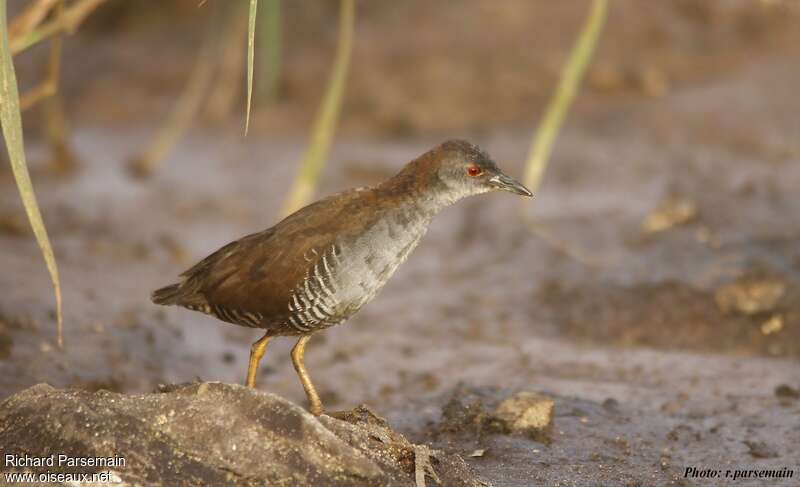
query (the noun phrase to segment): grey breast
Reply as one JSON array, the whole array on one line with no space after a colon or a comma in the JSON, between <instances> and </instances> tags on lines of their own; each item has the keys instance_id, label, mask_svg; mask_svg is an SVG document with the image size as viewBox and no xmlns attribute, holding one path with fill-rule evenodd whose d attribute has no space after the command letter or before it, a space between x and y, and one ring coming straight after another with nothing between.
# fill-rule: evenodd
<instances>
[{"instance_id":1,"label":"grey breast","mask_svg":"<svg viewBox=\"0 0 800 487\"><path fill-rule=\"evenodd\" d=\"M312 250L305 256L311 265L303 281L294 291L287 306L289 311L286 323L300 332L309 332L338 324L351 316L374 297L416 246L426 231L430 222L430 216L416 212L409 213L401 208L383 215L358 235L341 236L329 248Z\"/></svg>"}]
</instances>

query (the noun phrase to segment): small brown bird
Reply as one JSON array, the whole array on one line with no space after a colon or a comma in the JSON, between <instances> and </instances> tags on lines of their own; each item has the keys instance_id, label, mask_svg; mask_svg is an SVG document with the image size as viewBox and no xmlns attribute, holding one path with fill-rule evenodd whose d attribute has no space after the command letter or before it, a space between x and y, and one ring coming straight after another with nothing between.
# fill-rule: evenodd
<instances>
[{"instance_id":1,"label":"small brown bird","mask_svg":"<svg viewBox=\"0 0 800 487\"><path fill-rule=\"evenodd\" d=\"M464 197L494 190L504 190L531 197L530 191L500 170L487 154L468 142L455 140L442 144L409 163L395 176L374 187L348 190L304 207L270 228L227 244L182 274L181 282L156 290L152 295L152 302L163 305L176 305L209 314L229 323L266 330L264 336L252 345L246 382L248 387L255 387L256 371L268 343L275 336L300 336L290 355L308 398L311 412L318 416L324 409L304 365L304 351L309 339L314 333L345 321L371 300L415 247L438 211Z\"/></svg>"}]
</instances>

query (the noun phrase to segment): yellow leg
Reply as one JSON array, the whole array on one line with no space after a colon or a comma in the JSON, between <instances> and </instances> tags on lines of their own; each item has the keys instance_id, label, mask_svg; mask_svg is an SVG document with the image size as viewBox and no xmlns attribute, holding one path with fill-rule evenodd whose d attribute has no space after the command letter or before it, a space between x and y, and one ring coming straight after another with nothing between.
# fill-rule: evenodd
<instances>
[{"instance_id":1,"label":"yellow leg","mask_svg":"<svg viewBox=\"0 0 800 487\"><path fill-rule=\"evenodd\" d=\"M304 335L298 341L292 350L291 355L293 364L308 398L310 411L313 415L318 416L323 412L322 404L318 394L305 368L304 359L305 348L308 341L312 335Z\"/></svg>"},{"instance_id":2,"label":"yellow leg","mask_svg":"<svg viewBox=\"0 0 800 487\"><path fill-rule=\"evenodd\" d=\"M268 343L272 337L267 334L265 334L262 338L255 342L251 347L248 371L246 381L246 387L255 388L256 381L256 377L258 366L265 352Z\"/></svg>"}]
</instances>

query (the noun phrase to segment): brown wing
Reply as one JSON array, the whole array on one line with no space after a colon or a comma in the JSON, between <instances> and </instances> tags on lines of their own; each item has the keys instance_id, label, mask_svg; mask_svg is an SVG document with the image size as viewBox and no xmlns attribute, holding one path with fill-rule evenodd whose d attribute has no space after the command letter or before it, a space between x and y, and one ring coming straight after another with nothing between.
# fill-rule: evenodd
<instances>
[{"instance_id":1,"label":"brown wing","mask_svg":"<svg viewBox=\"0 0 800 487\"><path fill-rule=\"evenodd\" d=\"M249 313L257 316L261 322L259 326L267 328L285 320L292 291L301 282L312 262L307 260L314 256L312 248L319 252L329 249L338 235L355 234L363 230L380 212L366 212L371 208L377 209L374 190L351 190L314 203L291 215L270 229L244 237L221 248L182 274L185 281L179 285L184 296L175 303L199 310L206 304L214 311L214 307L223 308L222 313L214 312L224 320L226 314ZM236 318L225 321L237 322Z\"/></svg>"}]
</instances>

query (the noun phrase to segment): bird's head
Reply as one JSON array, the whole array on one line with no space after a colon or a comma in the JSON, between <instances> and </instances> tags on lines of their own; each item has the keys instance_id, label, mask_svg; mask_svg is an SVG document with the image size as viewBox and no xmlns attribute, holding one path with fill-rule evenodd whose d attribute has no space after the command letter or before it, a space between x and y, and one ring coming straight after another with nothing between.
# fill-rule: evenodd
<instances>
[{"instance_id":1,"label":"bird's head","mask_svg":"<svg viewBox=\"0 0 800 487\"><path fill-rule=\"evenodd\" d=\"M417 201L424 202L437 210L467 196L475 195L491 191L502 190L525 196L531 197L532 193L519 182L503 173L486 153L476 146L463 140L450 140L441 144L407 164L396 176L378 186L379 193L400 197L413 196Z\"/></svg>"},{"instance_id":2,"label":"bird's head","mask_svg":"<svg viewBox=\"0 0 800 487\"><path fill-rule=\"evenodd\" d=\"M525 196L532 197L532 193L521 183L502 172L488 155L477 146L462 140L450 140L433 149L429 154L432 162L430 170L435 171L436 177L448 195L455 200L468 196L484 193L489 191L502 190Z\"/></svg>"}]
</instances>

